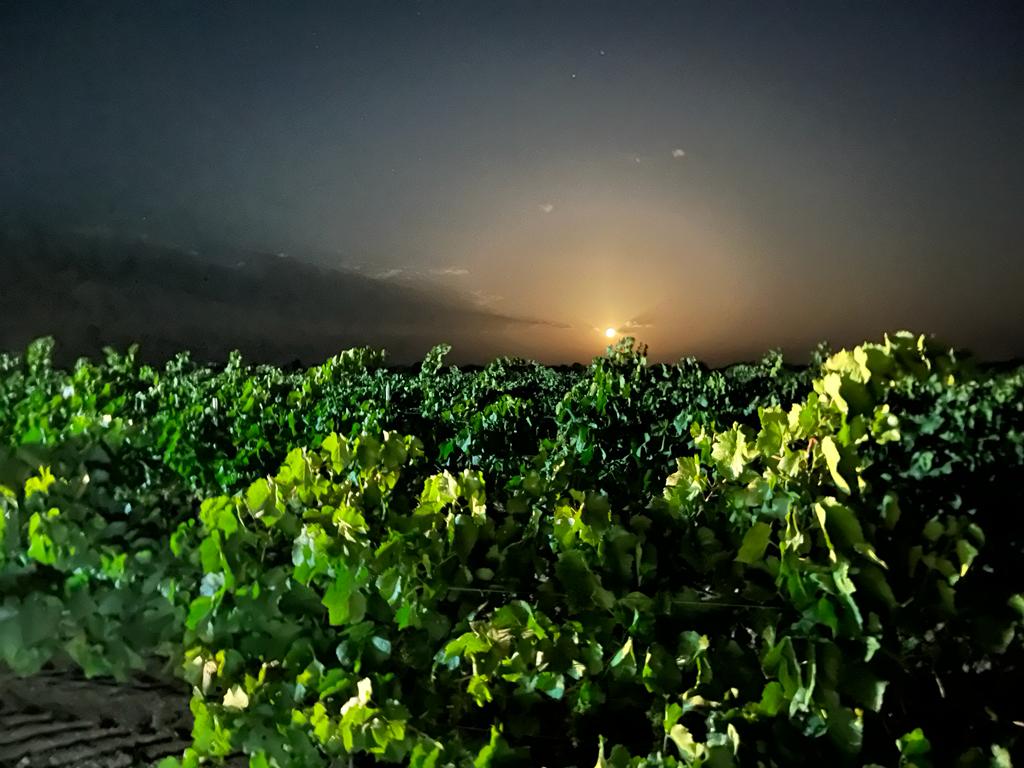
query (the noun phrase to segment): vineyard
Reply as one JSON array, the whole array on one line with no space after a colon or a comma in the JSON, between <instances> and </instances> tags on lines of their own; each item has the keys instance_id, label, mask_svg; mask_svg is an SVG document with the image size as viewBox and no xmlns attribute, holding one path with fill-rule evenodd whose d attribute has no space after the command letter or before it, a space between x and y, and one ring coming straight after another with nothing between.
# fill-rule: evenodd
<instances>
[{"instance_id":1,"label":"vineyard","mask_svg":"<svg viewBox=\"0 0 1024 768\"><path fill-rule=\"evenodd\" d=\"M238 354L216 369L180 355L160 366L143 364L134 349L59 369L48 338L0 363L0 674L33 681L67 673L125 685L146 678L178 692L191 736L159 768L223 764L268 768L397 764L420 768L734 766L1007 766L1024 743L1024 524L1024 367L989 366L904 332L834 354L820 347L809 366L789 366L775 352L754 363L713 371L693 360L649 365L644 348L625 338L588 366L555 368L504 358L478 369L447 366L442 345L414 369L393 369L376 350L354 348L305 371L247 365Z\"/></svg>"}]
</instances>

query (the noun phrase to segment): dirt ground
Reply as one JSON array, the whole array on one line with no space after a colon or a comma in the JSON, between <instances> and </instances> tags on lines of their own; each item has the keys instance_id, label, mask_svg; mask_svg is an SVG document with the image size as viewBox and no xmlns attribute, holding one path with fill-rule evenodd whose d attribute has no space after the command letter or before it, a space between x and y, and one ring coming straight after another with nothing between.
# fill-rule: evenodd
<instances>
[{"instance_id":1,"label":"dirt ground","mask_svg":"<svg viewBox=\"0 0 1024 768\"><path fill-rule=\"evenodd\" d=\"M0 671L0 767L23 768L66 766L70 768L132 768L150 765L168 755L179 755L189 743L190 719L187 688L150 680L137 680L127 683L98 679L87 680L73 673L51 671L27 678L17 678Z\"/></svg>"}]
</instances>

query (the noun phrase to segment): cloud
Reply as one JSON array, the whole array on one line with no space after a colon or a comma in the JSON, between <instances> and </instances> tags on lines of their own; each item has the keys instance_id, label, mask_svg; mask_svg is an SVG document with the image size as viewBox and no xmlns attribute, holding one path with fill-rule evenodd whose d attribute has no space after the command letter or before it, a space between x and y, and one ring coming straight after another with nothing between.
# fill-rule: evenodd
<instances>
[{"instance_id":1,"label":"cloud","mask_svg":"<svg viewBox=\"0 0 1024 768\"><path fill-rule=\"evenodd\" d=\"M470 292L476 304L483 307L487 307L503 300L502 296L479 290L475 290Z\"/></svg>"},{"instance_id":2,"label":"cloud","mask_svg":"<svg viewBox=\"0 0 1024 768\"><path fill-rule=\"evenodd\" d=\"M686 152L680 148L676 148L672 150L672 157L678 159L684 158L686 156Z\"/></svg>"},{"instance_id":3,"label":"cloud","mask_svg":"<svg viewBox=\"0 0 1024 768\"><path fill-rule=\"evenodd\" d=\"M539 207L542 212L546 214L550 214L554 211L555 207L552 203L542 203Z\"/></svg>"},{"instance_id":4,"label":"cloud","mask_svg":"<svg viewBox=\"0 0 1024 768\"><path fill-rule=\"evenodd\" d=\"M627 335L634 331L651 328L654 327L654 323L645 318L639 317L627 321L623 323L614 325L613 329L618 336ZM602 335L606 335L607 326L590 326L593 330Z\"/></svg>"},{"instance_id":5,"label":"cloud","mask_svg":"<svg viewBox=\"0 0 1024 768\"><path fill-rule=\"evenodd\" d=\"M458 267L446 267L437 269L431 270L432 273L437 275L454 276L464 276L470 274L470 270Z\"/></svg>"},{"instance_id":6,"label":"cloud","mask_svg":"<svg viewBox=\"0 0 1024 768\"><path fill-rule=\"evenodd\" d=\"M633 319L621 326L620 330L625 331L638 329L651 328L654 324L651 322L639 319Z\"/></svg>"},{"instance_id":7,"label":"cloud","mask_svg":"<svg viewBox=\"0 0 1024 768\"><path fill-rule=\"evenodd\" d=\"M61 359L72 363L82 355L102 355L103 346L123 347L139 341L144 359L163 361L188 348L199 361L224 360L233 348L257 362L316 364L348 347L366 345L387 348L393 361L414 361L441 339L452 343L466 360L487 360L507 350L507 333L527 329L561 329L564 323L502 310L500 296L457 289L462 281L427 280L427 274L414 270L375 270L376 276L317 265L298 257L282 262L274 254L223 249L205 258L136 241L125 243L53 236L41 244L35 240L2 241L14 264L5 266L5 284L12 287L14 322L0 324L0 348L23 348L27 341L46 333L57 337ZM34 287L47 279L54 296L74 296L74 301L38 301ZM259 314L251 312L251 296L260 294L266 301ZM247 260L246 269L235 269L235 261ZM82 291L83 275L89 275L88 286ZM318 307L312 318L308 306Z\"/></svg>"}]
</instances>

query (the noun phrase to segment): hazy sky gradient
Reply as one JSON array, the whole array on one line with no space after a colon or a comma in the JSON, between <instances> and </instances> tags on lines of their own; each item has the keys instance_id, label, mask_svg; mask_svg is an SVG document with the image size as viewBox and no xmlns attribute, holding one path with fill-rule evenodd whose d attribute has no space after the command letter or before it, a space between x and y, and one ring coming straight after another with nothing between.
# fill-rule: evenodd
<instances>
[{"instance_id":1,"label":"hazy sky gradient","mask_svg":"<svg viewBox=\"0 0 1024 768\"><path fill-rule=\"evenodd\" d=\"M43 210L69 223L192 246L211 240L292 253L371 274L430 273L501 313L542 317L572 326L527 328L501 351L553 359L586 359L604 347L596 328L633 322L657 358L693 354L718 362L778 346L800 353L822 338L845 343L908 326L998 357L1024 353L1024 4L1017 2L540 2L29 2L0 4L0 205L7 210Z\"/></svg>"}]
</instances>

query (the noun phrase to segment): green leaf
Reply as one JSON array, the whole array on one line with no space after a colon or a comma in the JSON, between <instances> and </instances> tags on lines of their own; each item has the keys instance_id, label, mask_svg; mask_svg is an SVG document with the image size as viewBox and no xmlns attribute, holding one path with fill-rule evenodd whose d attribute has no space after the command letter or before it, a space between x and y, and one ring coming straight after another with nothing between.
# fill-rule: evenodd
<instances>
[{"instance_id":1,"label":"green leaf","mask_svg":"<svg viewBox=\"0 0 1024 768\"><path fill-rule=\"evenodd\" d=\"M200 596L192 601L190 605L186 621L186 627L190 630L195 631L199 624L210 614L214 607L214 598L211 596Z\"/></svg>"},{"instance_id":2,"label":"green leaf","mask_svg":"<svg viewBox=\"0 0 1024 768\"><path fill-rule=\"evenodd\" d=\"M758 711L768 717L774 717L785 707L786 699L782 685L776 681L772 681L766 684L762 692L761 699L757 706Z\"/></svg>"},{"instance_id":3,"label":"green leaf","mask_svg":"<svg viewBox=\"0 0 1024 768\"><path fill-rule=\"evenodd\" d=\"M684 725L676 723L670 730L668 735L679 751L681 757L689 763L691 763L703 757L705 753L705 746L695 741L691 733Z\"/></svg>"},{"instance_id":4,"label":"green leaf","mask_svg":"<svg viewBox=\"0 0 1024 768\"><path fill-rule=\"evenodd\" d=\"M980 551L966 539L958 539L956 543L956 552L961 564L960 571L960 577L964 576Z\"/></svg>"},{"instance_id":5,"label":"green leaf","mask_svg":"<svg viewBox=\"0 0 1024 768\"><path fill-rule=\"evenodd\" d=\"M833 541L851 549L863 546L865 542L863 530L853 510L829 497L824 502L826 517Z\"/></svg>"},{"instance_id":6,"label":"green leaf","mask_svg":"<svg viewBox=\"0 0 1024 768\"><path fill-rule=\"evenodd\" d=\"M808 620L811 625L818 624L828 627L831 631L833 638L839 635L839 620L834 607L827 597L821 597L818 601L804 611L804 617Z\"/></svg>"},{"instance_id":7,"label":"green leaf","mask_svg":"<svg viewBox=\"0 0 1024 768\"><path fill-rule=\"evenodd\" d=\"M371 637L371 645L378 651L385 656L389 656L391 654L392 646L391 642L386 638L378 636Z\"/></svg>"},{"instance_id":8,"label":"green leaf","mask_svg":"<svg viewBox=\"0 0 1024 768\"><path fill-rule=\"evenodd\" d=\"M771 538L772 528L770 524L761 521L755 523L744 536L741 546L735 560L750 565L759 562L763 557Z\"/></svg>"},{"instance_id":9,"label":"green leaf","mask_svg":"<svg viewBox=\"0 0 1024 768\"><path fill-rule=\"evenodd\" d=\"M848 709L839 707L828 714L827 722L829 735L842 751L848 754L855 754L860 752L863 742L863 722L860 716Z\"/></svg>"},{"instance_id":10,"label":"green leaf","mask_svg":"<svg viewBox=\"0 0 1024 768\"><path fill-rule=\"evenodd\" d=\"M919 756L928 754L931 750L931 745L929 740L925 736L921 728L917 728L898 739L897 744L901 757L905 758Z\"/></svg>"},{"instance_id":11,"label":"green leaf","mask_svg":"<svg viewBox=\"0 0 1024 768\"><path fill-rule=\"evenodd\" d=\"M718 435L713 444L711 455L719 471L728 479L735 480L741 475L748 462L746 435L738 425Z\"/></svg>"},{"instance_id":12,"label":"green leaf","mask_svg":"<svg viewBox=\"0 0 1024 768\"><path fill-rule=\"evenodd\" d=\"M202 501L200 512L200 519L208 531L221 531L228 537L238 530L238 520L235 513L234 502L230 497L216 497Z\"/></svg>"},{"instance_id":13,"label":"green leaf","mask_svg":"<svg viewBox=\"0 0 1024 768\"><path fill-rule=\"evenodd\" d=\"M1016 615L1018 620L1024 620L1024 594L1013 594L1007 601L1008 606L1013 610Z\"/></svg>"},{"instance_id":14,"label":"green leaf","mask_svg":"<svg viewBox=\"0 0 1024 768\"><path fill-rule=\"evenodd\" d=\"M537 688L554 700L561 700L565 691L564 677L560 674L547 672L538 676Z\"/></svg>"},{"instance_id":15,"label":"green leaf","mask_svg":"<svg viewBox=\"0 0 1024 768\"><path fill-rule=\"evenodd\" d=\"M584 554L578 550L569 550L560 554L555 570L557 576L564 586L572 602L583 605L594 604L602 608L609 610L615 605L615 596L602 587L600 580L592 571L586 561Z\"/></svg>"},{"instance_id":16,"label":"green leaf","mask_svg":"<svg viewBox=\"0 0 1024 768\"><path fill-rule=\"evenodd\" d=\"M992 768L1013 768L1011 757L1009 750L999 745L992 745L991 749L992 755Z\"/></svg>"},{"instance_id":17,"label":"green leaf","mask_svg":"<svg viewBox=\"0 0 1024 768\"><path fill-rule=\"evenodd\" d=\"M38 513L33 513L30 518L28 530L30 543L26 554L32 559L43 565L54 565L57 561L57 550L53 540L47 531L47 527L42 516Z\"/></svg>"},{"instance_id":18,"label":"green leaf","mask_svg":"<svg viewBox=\"0 0 1024 768\"><path fill-rule=\"evenodd\" d=\"M842 385L842 379L839 374L834 372L826 374L821 380L822 384L822 390L832 399L840 413L849 413L849 406L846 400L842 396L840 392Z\"/></svg>"},{"instance_id":19,"label":"green leaf","mask_svg":"<svg viewBox=\"0 0 1024 768\"><path fill-rule=\"evenodd\" d=\"M707 480L703 472L700 456L677 459L677 471L667 477L665 484L664 497L673 504L673 513L678 514L678 509L675 505L692 502L702 497L706 489Z\"/></svg>"},{"instance_id":20,"label":"green leaf","mask_svg":"<svg viewBox=\"0 0 1024 768\"><path fill-rule=\"evenodd\" d=\"M348 622L351 614L350 607L353 589L351 574L347 569L338 568L334 582L326 590L322 599L322 604L327 608L329 613L328 620L331 625L337 626Z\"/></svg>"},{"instance_id":21,"label":"green leaf","mask_svg":"<svg viewBox=\"0 0 1024 768\"><path fill-rule=\"evenodd\" d=\"M756 450L764 456L772 456L780 453L787 441L789 430L789 420L787 415L777 408L761 408L759 414L761 428L756 443Z\"/></svg>"},{"instance_id":22,"label":"green leaf","mask_svg":"<svg viewBox=\"0 0 1024 768\"><path fill-rule=\"evenodd\" d=\"M703 635L691 630L687 630L680 634L677 648L677 662L683 665L688 665L692 664L698 660L710 646L710 642L707 636Z\"/></svg>"},{"instance_id":23,"label":"green leaf","mask_svg":"<svg viewBox=\"0 0 1024 768\"><path fill-rule=\"evenodd\" d=\"M945 527L939 519L932 517L925 525L922 532L924 536L929 542L936 542L945 531Z\"/></svg>"},{"instance_id":24,"label":"green leaf","mask_svg":"<svg viewBox=\"0 0 1024 768\"><path fill-rule=\"evenodd\" d=\"M409 757L409 768L439 768L439 761L442 755L442 750L439 744L426 744L419 742L413 749Z\"/></svg>"},{"instance_id":25,"label":"green leaf","mask_svg":"<svg viewBox=\"0 0 1024 768\"><path fill-rule=\"evenodd\" d=\"M641 677L649 691L657 693L669 694L677 691L682 685L682 676L674 657L667 652L662 646L655 644L650 647L646 655Z\"/></svg>"},{"instance_id":26,"label":"green leaf","mask_svg":"<svg viewBox=\"0 0 1024 768\"><path fill-rule=\"evenodd\" d=\"M272 526L278 521L278 513L277 509L278 495L276 484L264 479L260 479L253 483L246 492L246 506L254 517L261 520L267 527Z\"/></svg>"},{"instance_id":27,"label":"green leaf","mask_svg":"<svg viewBox=\"0 0 1024 768\"><path fill-rule=\"evenodd\" d=\"M466 563L473 548L479 536L478 526L470 516L462 514L456 514L451 523L454 527L454 539L453 548L462 563Z\"/></svg>"},{"instance_id":28,"label":"green leaf","mask_svg":"<svg viewBox=\"0 0 1024 768\"><path fill-rule=\"evenodd\" d=\"M490 643L484 638L472 632L468 632L449 642L444 649L444 654L449 658L453 658L463 656L470 656L490 649Z\"/></svg>"},{"instance_id":29,"label":"green leaf","mask_svg":"<svg viewBox=\"0 0 1024 768\"><path fill-rule=\"evenodd\" d=\"M847 494L851 494L851 489L849 484L839 471L839 467L841 460L839 450L832 436L825 436L821 442L821 449L831 476L837 488Z\"/></svg>"},{"instance_id":30,"label":"green leaf","mask_svg":"<svg viewBox=\"0 0 1024 768\"><path fill-rule=\"evenodd\" d=\"M857 702L870 711L877 712L881 711L885 691L888 685L888 681L879 678L867 668L855 667L855 674L851 674L844 687Z\"/></svg>"},{"instance_id":31,"label":"green leaf","mask_svg":"<svg viewBox=\"0 0 1024 768\"><path fill-rule=\"evenodd\" d=\"M609 667L613 669L620 668L628 674L633 674L636 670L636 659L633 647L633 640L630 636L619 650L618 650L609 663Z\"/></svg>"},{"instance_id":32,"label":"green leaf","mask_svg":"<svg viewBox=\"0 0 1024 768\"><path fill-rule=\"evenodd\" d=\"M665 708L665 712L663 720L663 727L666 734L669 733L673 725L677 723L679 719L684 713L683 707L677 703L668 703Z\"/></svg>"}]
</instances>

